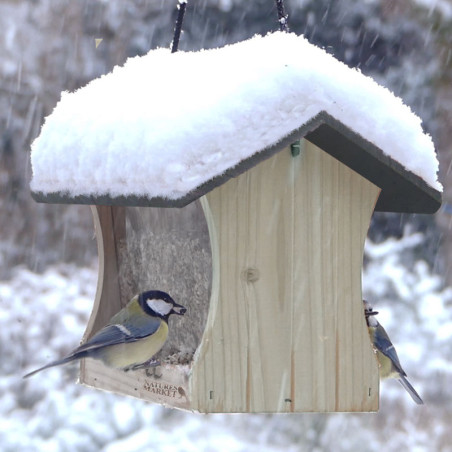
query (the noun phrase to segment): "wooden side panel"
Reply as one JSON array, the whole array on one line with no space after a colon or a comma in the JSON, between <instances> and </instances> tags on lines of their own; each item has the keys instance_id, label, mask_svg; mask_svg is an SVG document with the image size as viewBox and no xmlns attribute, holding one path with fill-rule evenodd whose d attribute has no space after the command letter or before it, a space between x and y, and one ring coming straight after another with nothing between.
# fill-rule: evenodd
<instances>
[{"instance_id":1,"label":"wooden side panel","mask_svg":"<svg viewBox=\"0 0 452 452\"><path fill-rule=\"evenodd\" d=\"M372 411L378 409L378 369L371 348L363 314L361 284L362 263L364 243L372 214L379 192L378 188L315 146L307 142L305 151L299 160L294 162L295 172L301 176L295 179L294 248L296 252L294 279L295 294L294 301L293 369L295 377L292 390L294 411Z\"/></svg>"},{"instance_id":2,"label":"wooden side panel","mask_svg":"<svg viewBox=\"0 0 452 452\"><path fill-rule=\"evenodd\" d=\"M204 337L193 366L190 390L193 409L205 412L374 411L378 408L378 371L365 326L361 297L361 270L364 241L379 189L313 145L307 144L301 155L294 158L287 149L209 193L203 203L209 227L213 257L213 281L211 307Z\"/></svg>"},{"instance_id":3,"label":"wooden side panel","mask_svg":"<svg viewBox=\"0 0 452 452\"><path fill-rule=\"evenodd\" d=\"M97 240L99 265L98 274L98 282L93 310L83 339L84 342L108 322L110 318L122 308L120 299L119 274L119 251L118 247L123 245L125 234L125 207L91 206L93 216L95 232Z\"/></svg>"},{"instance_id":4,"label":"wooden side panel","mask_svg":"<svg viewBox=\"0 0 452 452\"><path fill-rule=\"evenodd\" d=\"M98 249L98 280L95 299L92 311L82 342L88 340L94 333L107 324L110 318L122 308L120 296L119 277L119 264L118 259L119 251L117 247L125 237L125 218L124 214L125 208L121 207L99 206L91 206ZM84 384L90 379L89 370L89 362L82 359L81 364L79 381Z\"/></svg>"}]
</instances>

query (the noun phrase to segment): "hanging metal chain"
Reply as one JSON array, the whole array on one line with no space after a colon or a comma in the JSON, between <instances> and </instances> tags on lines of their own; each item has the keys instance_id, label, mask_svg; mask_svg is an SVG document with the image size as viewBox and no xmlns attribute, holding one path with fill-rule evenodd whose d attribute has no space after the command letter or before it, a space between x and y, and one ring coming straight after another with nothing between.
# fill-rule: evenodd
<instances>
[{"instance_id":1,"label":"hanging metal chain","mask_svg":"<svg viewBox=\"0 0 452 452\"><path fill-rule=\"evenodd\" d=\"M178 3L177 10L178 8L178 13L176 21L176 23L174 31L174 35L171 47L171 53L175 53L178 49L179 42L182 29L182 26L185 12L188 0L179 0Z\"/></svg>"},{"instance_id":2,"label":"hanging metal chain","mask_svg":"<svg viewBox=\"0 0 452 452\"><path fill-rule=\"evenodd\" d=\"M289 32L288 21L288 16L285 12L284 4L284 0L275 0L278 15L278 19L280 26L280 30L284 32Z\"/></svg>"}]
</instances>

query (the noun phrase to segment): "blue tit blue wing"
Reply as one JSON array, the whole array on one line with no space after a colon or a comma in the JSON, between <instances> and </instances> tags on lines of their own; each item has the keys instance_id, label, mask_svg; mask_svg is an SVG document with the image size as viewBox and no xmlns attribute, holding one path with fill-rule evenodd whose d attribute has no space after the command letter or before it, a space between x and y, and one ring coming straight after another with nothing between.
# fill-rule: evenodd
<instances>
[{"instance_id":1,"label":"blue tit blue wing","mask_svg":"<svg viewBox=\"0 0 452 452\"><path fill-rule=\"evenodd\" d=\"M378 323L375 331L374 342L375 347L384 355L388 357L391 361L394 367L401 375L406 376L406 374L402 368L396 351L394 346L388 336L384 328Z\"/></svg>"},{"instance_id":2,"label":"blue tit blue wing","mask_svg":"<svg viewBox=\"0 0 452 452\"><path fill-rule=\"evenodd\" d=\"M114 324L110 324L104 327L89 340L76 349L73 353L78 353L89 350L91 351L102 347L125 343L134 342L151 335L157 331L161 324L162 320L158 318L147 316L141 316L133 315L123 321L123 323Z\"/></svg>"}]
</instances>

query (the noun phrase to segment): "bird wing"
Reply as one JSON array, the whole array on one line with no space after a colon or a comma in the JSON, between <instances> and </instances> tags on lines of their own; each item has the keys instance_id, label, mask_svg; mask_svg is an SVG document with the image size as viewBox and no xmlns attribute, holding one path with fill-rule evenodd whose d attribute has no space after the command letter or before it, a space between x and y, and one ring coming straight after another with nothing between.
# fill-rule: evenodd
<instances>
[{"instance_id":1,"label":"bird wing","mask_svg":"<svg viewBox=\"0 0 452 452\"><path fill-rule=\"evenodd\" d=\"M107 325L98 332L89 340L74 350L68 356L50 363L25 375L25 379L45 369L67 363L82 358L95 355L97 350L103 347L113 345L130 342L134 342L140 339L154 334L159 328L163 320L153 317L131 313L133 314L121 318L121 323L112 323ZM112 320L119 320L115 316Z\"/></svg>"},{"instance_id":2,"label":"bird wing","mask_svg":"<svg viewBox=\"0 0 452 452\"><path fill-rule=\"evenodd\" d=\"M157 331L161 324L162 320L156 317L131 315L121 323L113 323L107 325L99 331L89 340L73 351L73 354L79 353L84 351L93 350L103 347L117 344L133 342L153 334Z\"/></svg>"},{"instance_id":3,"label":"bird wing","mask_svg":"<svg viewBox=\"0 0 452 452\"><path fill-rule=\"evenodd\" d=\"M393 364L395 368L401 375L406 376L406 374L401 366L396 350L384 328L378 323L377 327L375 332L374 343L376 347L381 353L389 358Z\"/></svg>"}]
</instances>

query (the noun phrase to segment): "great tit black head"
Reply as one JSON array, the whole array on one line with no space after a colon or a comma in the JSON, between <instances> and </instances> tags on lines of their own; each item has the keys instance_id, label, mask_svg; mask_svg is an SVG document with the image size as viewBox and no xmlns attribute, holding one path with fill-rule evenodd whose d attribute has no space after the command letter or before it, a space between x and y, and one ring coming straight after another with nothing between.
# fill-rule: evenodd
<instances>
[{"instance_id":1,"label":"great tit black head","mask_svg":"<svg viewBox=\"0 0 452 452\"><path fill-rule=\"evenodd\" d=\"M171 314L182 315L186 313L187 309L183 306L176 303L168 293L158 290L151 290L140 294L138 300L139 304L145 313L152 316L156 316L161 318L168 322L168 319Z\"/></svg>"}]
</instances>

